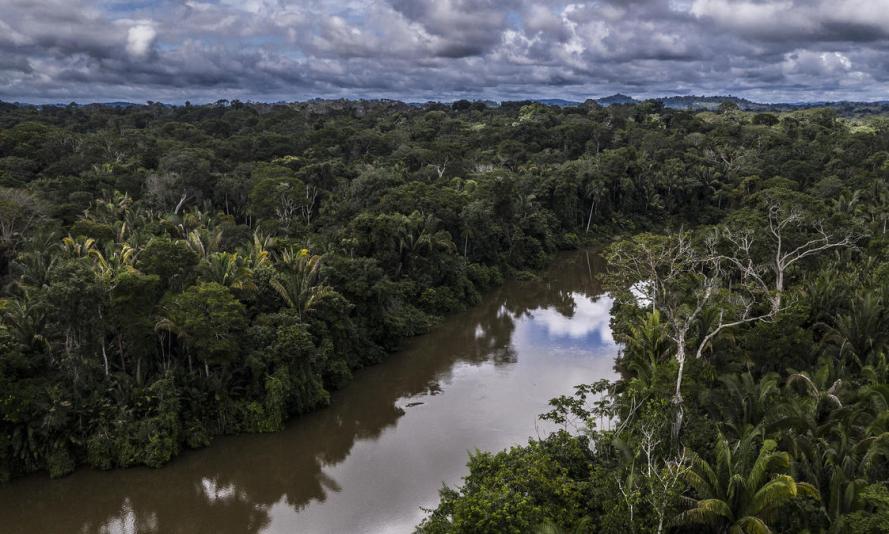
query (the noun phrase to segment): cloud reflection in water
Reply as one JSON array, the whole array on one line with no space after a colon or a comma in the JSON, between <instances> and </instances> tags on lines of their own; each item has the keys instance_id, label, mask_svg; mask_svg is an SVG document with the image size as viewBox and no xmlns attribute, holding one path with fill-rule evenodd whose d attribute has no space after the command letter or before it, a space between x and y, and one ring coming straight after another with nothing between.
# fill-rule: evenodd
<instances>
[{"instance_id":1,"label":"cloud reflection in water","mask_svg":"<svg viewBox=\"0 0 889 534\"><path fill-rule=\"evenodd\" d=\"M575 304L573 314L569 317L553 307L534 310L518 321L516 339L525 340L535 346L545 345L550 346L556 345L562 348L581 349L586 351L609 348L615 346L610 327L610 311L614 300L608 294L592 298L576 292L570 295Z\"/></svg>"}]
</instances>

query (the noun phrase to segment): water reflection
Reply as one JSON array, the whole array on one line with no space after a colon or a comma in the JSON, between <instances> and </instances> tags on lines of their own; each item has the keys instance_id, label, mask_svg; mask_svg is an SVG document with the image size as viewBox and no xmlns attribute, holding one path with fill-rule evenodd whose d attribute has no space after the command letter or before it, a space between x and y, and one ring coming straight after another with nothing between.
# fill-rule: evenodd
<instances>
[{"instance_id":1,"label":"water reflection","mask_svg":"<svg viewBox=\"0 0 889 534\"><path fill-rule=\"evenodd\" d=\"M497 449L525 440L537 431L535 416L546 409L546 401L578 384L611 375L615 348L608 326L611 299L602 295L593 278L601 262L593 255L577 253L564 256L539 281L507 284L471 310L449 319L432 333L410 341L403 351L376 367L361 372L349 387L335 395L331 407L294 421L283 433L218 439L210 448L185 454L161 470L135 469L102 473L85 469L56 482L37 475L0 488L0 532L174 532L205 533L300 532L407 532L422 516L419 506L434 506L441 482L454 483L465 473L466 450Z\"/></svg>"},{"instance_id":2,"label":"water reflection","mask_svg":"<svg viewBox=\"0 0 889 534\"><path fill-rule=\"evenodd\" d=\"M530 324L544 328L547 339L563 337L573 338L580 345L590 347L610 346L614 344L609 325L612 300L606 296L595 299L586 298L582 295L576 293L572 295L576 305L574 312L571 316L567 316L553 309L548 308L532 313L533 320Z\"/></svg>"}]
</instances>

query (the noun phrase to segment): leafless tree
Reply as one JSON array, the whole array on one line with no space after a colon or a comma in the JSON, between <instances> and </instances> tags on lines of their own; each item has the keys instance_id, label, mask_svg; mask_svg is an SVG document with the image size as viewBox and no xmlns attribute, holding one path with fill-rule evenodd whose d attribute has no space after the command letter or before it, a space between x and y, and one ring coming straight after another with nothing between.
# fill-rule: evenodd
<instances>
[{"instance_id":1,"label":"leafless tree","mask_svg":"<svg viewBox=\"0 0 889 534\"><path fill-rule=\"evenodd\" d=\"M619 273L616 283L625 285L640 282L652 308L660 311L667 324L667 335L675 344L674 355L678 365L673 402L678 407L674 429L677 434L682 423L682 386L687 356L692 349L699 358L707 346L721 333L727 329L747 323L772 318L773 311L756 313L768 293L743 284L733 286L731 290L726 289L727 282L737 275L729 270L736 264L715 253L715 237L711 236L702 243L695 244L690 234L682 231L665 236L644 235L612 247L609 256L609 271ZM696 348L689 346L692 329L706 309L718 309L718 321L703 335Z\"/></svg>"},{"instance_id":2,"label":"leafless tree","mask_svg":"<svg viewBox=\"0 0 889 534\"><path fill-rule=\"evenodd\" d=\"M770 206L768 214L769 228L769 236L774 245L774 260L771 265L775 276L775 306L780 307L782 295L784 288L785 274L788 268L801 259L838 247L849 247L854 245L855 239L851 233L840 236L827 231L823 225L823 221L819 220L807 224L801 210L795 209L786 209L776 203ZM794 226L798 227L806 226L814 232L814 236L801 244L787 251L785 235L787 230Z\"/></svg>"},{"instance_id":3,"label":"leafless tree","mask_svg":"<svg viewBox=\"0 0 889 534\"><path fill-rule=\"evenodd\" d=\"M638 472L635 460L626 478L617 477L616 482L620 493L628 509L630 532L635 532L635 512L638 504L644 504L652 511L657 519L657 534L661 534L664 530L668 512L682 490L684 474L690 469L690 458L686 450L682 450L672 458L661 458L658 452L661 448L661 440L657 438L658 431L649 425L643 425L640 431L639 452L634 454L641 455L642 468Z\"/></svg>"},{"instance_id":4,"label":"leafless tree","mask_svg":"<svg viewBox=\"0 0 889 534\"><path fill-rule=\"evenodd\" d=\"M443 177L446 171L449 161L449 157L445 157L442 162L434 165L436 171L439 179Z\"/></svg>"},{"instance_id":5,"label":"leafless tree","mask_svg":"<svg viewBox=\"0 0 889 534\"><path fill-rule=\"evenodd\" d=\"M43 205L37 197L25 191L11 188L0 188L0 251L10 256L14 254L23 237L37 225L43 219L45 212Z\"/></svg>"},{"instance_id":6,"label":"leafless tree","mask_svg":"<svg viewBox=\"0 0 889 534\"><path fill-rule=\"evenodd\" d=\"M153 173L149 175L145 182L145 196L152 200L153 204L157 207L165 209L172 209L174 213L178 215L186 203L189 199L189 193L182 187L181 178L177 173L170 172L162 173Z\"/></svg>"},{"instance_id":7,"label":"leafless tree","mask_svg":"<svg viewBox=\"0 0 889 534\"><path fill-rule=\"evenodd\" d=\"M305 202L299 207L307 227L311 226L311 221L319 193L319 189L315 186L311 184L305 184Z\"/></svg>"},{"instance_id":8,"label":"leafless tree","mask_svg":"<svg viewBox=\"0 0 889 534\"><path fill-rule=\"evenodd\" d=\"M725 145L721 145L711 148L706 148L703 152L704 159L713 166L717 167L727 176L733 177L752 159L753 151L742 147L734 147Z\"/></svg>"},{"instance_id":9,"label":"leafless tree","mask_svg":"<svg viewBox=\"0 0 889 534\"><path fill-rule=\"evenodd\" d=\"M685 448L674 458L662 460L657 457L657 450L661 440L656 439L656 432L648 427L643 427L641 431L642 435L641 449L645 457L645 477L646 487L643 493L643 499L655 514L658 520L657 529L657 534L663 533L667 513L671 504L675 499L682 486L683 475L690 469L690 459Z\"/></svg>"},{"instance_id":10,"label":"leafless tree","mask_svg":"<svg viewBox=\"0 0 889 534\"><path fill-rule=\"evenodd\" d=\"M682 403L681 388L688 347L689 332L712 297L720 282L721 270L708 259L700 254L693 245L690 234L681 231L667 236L644 235L630 241L612 247L609 256L610 271L619 273L618 284L637 283L642 282L642 288L652 308L661 311L669 327L667 334L675 344L675 359L679 365L673 402L678 405ZM690 298L694 302L689 305Z\"/></svg>"},{"instance_id":11,"label":"leafless tree","mask_svg":"<svg viewBox=\"0 0 889 534\"><path fill-rule=\"evenodd\" d=\"M773 292L771 299L772 310L775 314L781 309L785 287L786 274L789 268L802 259L833 249L855 246L856 237L850 232L839 234L828 231L821 220L808 221L802 210L797 208L788 208L775 201L769 206L767 214L768 228L764 233L766 243L763 261L757 261L755 247L758 233L750 229L734 230L728 227L721 228L721 236L731 247L730 252L721 256L723 260L732 263L742 275L743 279L756 285L766 292ZM793 231L801 231L805 235L795 247L789 235ZM775 278L771 281L767 281L769 272Z\"/></svg>"},{"instance_id":12,"label":"leafless tree","mask_svg":"<svg viewBox=\"0 0 889 534\"><path fill-rule=\"evenodd\" d=\"M286 193L280 195L279 200L279 204L275 208L275 213L280 222L285 225L289 225L294 218L295 214L301 210L301 204L297 204L296 200Z\"/></svg>"}]
</instances>

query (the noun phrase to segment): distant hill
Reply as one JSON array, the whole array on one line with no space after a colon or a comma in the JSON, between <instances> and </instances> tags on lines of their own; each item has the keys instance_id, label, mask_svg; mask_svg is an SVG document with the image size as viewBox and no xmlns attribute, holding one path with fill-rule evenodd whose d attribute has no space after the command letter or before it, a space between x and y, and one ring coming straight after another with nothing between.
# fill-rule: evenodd
<instances>
[{"instance_id":1,"label":"distant hill","mask_svg":"<svg viewBox=\"0 0 889 534\"><path fill-rule=\"evenodd\" d=\"M602 98L596 100L597 103L602 106L605 107L612 105L619 105L634 104L640 102L634 98L620 93L612 95Z\"/></svg>"},{"instance_id":2,"label":"distant hill","mask_svg":"<svg viewBox=\"0 0 889 534\"><path fill-rule=\"evenodd\" d=\"M546 105L561 107L572 107L581 105L581 102L561 99L539 99L535 101L537 102Z\"/></svg>"},{"instance_id":3,"label":"distant hill","mask_svg":"<svg viewBox=\"0 0 889 534\"><path fill-rule=\"evenodd\" d=\"M736 104L740 109L750 111L767 110L770 105L756 103L746 99L729 95L730 96L677 96L654 99L663 103L665 107L672 109L695 110L717 110L722 103L727 102Z\"/></svg>"},{"instance_id":4,"label":"distant hill","mask_svg":"<svg viewBox=\"0 0 889 534\"><path fill-rule=\"evenodd\" d=\"M106 102L91 104L90 105L105 107L116 108L124 108L137 107L143 105L137 103L122 101L115 101L113 102Z\"/></svg>"},{"instance_id":5,"label":"distant hill","mask_svg":"<svg viewBox=\"0 0 889 534\"><path fill-rule=\"evenodd\" d=\"M844 116L872 115L889 113L889 101L864 102L844 101L818 101L777 103L765 104L730 95L702 96L695 95L660 97L645 100L618 93L605 97L585 101L605 107L613 105L629 105L647 101L661 102L667 109L699 111L716 111L723 102L733 102L740 110L756 112L786 112L817 108L829 108ZM405 102L389 99L325 99L317 98L312 100L273 103L228 101L224 100L195 106L245 105L264 109L282 105L293 106L311 113L325 113L348 110L360 115L373 108L386 107L394 109L416 108L445 109L450 106L450 102ZM477 100L488 108L521 106L534 102L553 107L574 107L586 104L580 101L556 98L516 101ZM72 103L79 107L131 108L150 105L170 108L176 105L158 102L136 103L124 101L111 101L100 103L82 104ZM34 104L0 101L0 106L29 107L66 107L73 104Z\"/></svg>"}]
</instances>

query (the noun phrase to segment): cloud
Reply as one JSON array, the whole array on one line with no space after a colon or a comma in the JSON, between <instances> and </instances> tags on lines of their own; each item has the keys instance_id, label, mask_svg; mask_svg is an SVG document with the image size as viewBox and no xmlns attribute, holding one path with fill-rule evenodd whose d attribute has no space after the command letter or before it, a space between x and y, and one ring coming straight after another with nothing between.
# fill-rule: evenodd
<instances>
[{"instance_id":1,"label":"cloud","mask_svg":"<svg viewBox=\"0 0 889 534\"><path fill-rule=\"evenodd\" d=\"M157 34L154 28L151 24L139 24L129 28L127 38L126 50L132 56L140 59L145 57L150 53Z\"/></svg>"},{"instance_id":2,"label":"cloud","mask_svg":"<svg viewBox=\"0 0 889 534\"><path fill-rule=\"evenodd\" d=\"M698 18L711 21L721 27L752 37L774 40L806 39L812 41L834 40L839 41L875 41L885 39L889 34L889 0L783 0L771 2L748 0L694 0L690 11Z\"/></svg>"},{"instance_id":3,"label":"cloud","mask_svg":"<svg viewBox=\"0 0 889 534\"><path fill-rule=\"evenodd\" d=\"M801 73L819 76L843 73L850 71L852 67L852 63L848 57L841 53L837 52L815 52L805 50L796 52L787 55L783 65L786 72L791 73Z\"/></svg>"},{"instance_id":4,"label":"cloud","mask_svg":"<svg viewBox=\"0 0 889 534\"><path fill-rule=\"evenodd\" d=\"M578 293L573 293L572 297L575 302L574 314L570 317L566 317L553 308L549 308L533 311L533 321L545 328L550 336L557 337L570 337L576 339L586 338L595 335L602 343L611 345L615 343L611 333L610 324L610 313L613 303L613 299L606 295L593 299Z\"/></svg>"},{"instance_id":5,"label":"cloud","mask_svg":"<svg viewBox=\"0 0 889 534\"><path fill-rule=\"evenodd\" d=\"M889 0L606 0L584 1L536 0L157 0L152 2L117 0L6 0L0 14L0 95L1 99L34 101L117 100L215 101L220 98L270 100L321 97L383 97L418 99L561 97L583 99L620 91L642 97L665 94L734 94L767 101L840 98L888 99Z\"/></svg>"}]
</instances>

